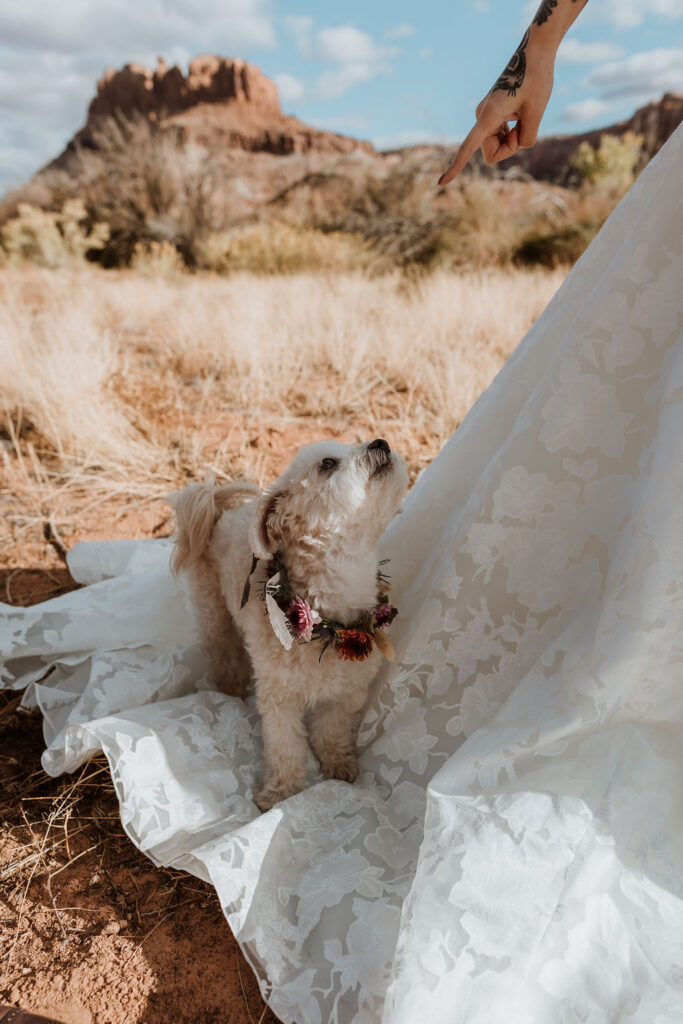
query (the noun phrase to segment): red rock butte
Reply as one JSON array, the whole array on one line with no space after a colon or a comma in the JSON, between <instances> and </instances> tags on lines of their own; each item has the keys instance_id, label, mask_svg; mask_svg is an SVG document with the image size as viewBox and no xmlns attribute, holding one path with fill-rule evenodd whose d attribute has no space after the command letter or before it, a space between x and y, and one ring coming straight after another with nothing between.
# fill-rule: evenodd
<instances>
[{"instance_id":1,"label":"red rock butte","mask_svg":"<svg viewBox=\"0 0 683 1024\"><path fill-rule=\"evenodd\" d=\"M253 65L242 60L206 55L191 60L186 76L178 66L170 67L160 58L154 71L140 64L129 64L119 70L108 69L99 81L96 95L90 103L86 125L68 146L67 152L72 151L75 144L93 146L92 130L103 117L145 115L165 126L174 126L181 131L184 140L205 145L219 145L250 151L263 151L281 155L312 151L346 153L356 149L374 152L371 143L309 127L293 116L285 115L281 108L276 84Z\"/></svg>"}]
</instances>

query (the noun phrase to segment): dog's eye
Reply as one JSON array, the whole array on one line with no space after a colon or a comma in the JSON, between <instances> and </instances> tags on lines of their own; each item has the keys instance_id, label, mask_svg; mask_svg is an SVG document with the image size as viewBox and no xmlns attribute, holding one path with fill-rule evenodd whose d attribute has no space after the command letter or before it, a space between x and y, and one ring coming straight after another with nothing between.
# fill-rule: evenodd
<instances>
[{"instance_id":1,"label":"dog's eye","mask_svg":"<svg viewBox=\"0 0 683 1024\"><path fill-rule=\"evenodd\" d=\"M320 470L326 472L330 471L336 468L339 464L339 460L331 457L327 457L322 460L320 464Z\"/></svg>"}]
</instances>

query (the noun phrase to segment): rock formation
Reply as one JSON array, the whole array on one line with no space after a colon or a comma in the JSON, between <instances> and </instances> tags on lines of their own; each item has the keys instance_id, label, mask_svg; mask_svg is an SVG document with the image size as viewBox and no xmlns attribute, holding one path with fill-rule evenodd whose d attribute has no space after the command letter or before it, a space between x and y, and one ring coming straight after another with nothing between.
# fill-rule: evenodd
<instances>
[{"instance_id":1,"label":"rock formation","mask_svg":"<svg viewBox=\"0 0 683 1024\"><path fill-rule=\"evenodd\" d=\"M184 141L223 146L255 152L262 151L280 155L313 151L343 154L356 149L374 152L370 143L312 128L282 112L276 85L256 67L244 61L205 55L191 61L187 76L176 66L170 67L160 58L156 69L152 70L140 64L129 64L120 70L108 69L98 83L97 92L90 105L86 124L70 143L54 165L63 165L77 145L94 148L93 130L105 117L142 115L180 131Z\"/></svg>"}]
</instances>

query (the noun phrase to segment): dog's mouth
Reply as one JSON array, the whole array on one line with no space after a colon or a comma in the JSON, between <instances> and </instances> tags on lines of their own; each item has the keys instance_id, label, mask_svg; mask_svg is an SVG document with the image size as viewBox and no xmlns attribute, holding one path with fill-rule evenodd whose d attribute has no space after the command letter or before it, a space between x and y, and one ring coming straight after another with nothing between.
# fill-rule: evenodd
<instances>
[{"instance_id":1,"label":"dog's mouth","mask_svg":"<svg viewBox=\"0 0 683 1024\"><path fill-rule=\"evenodd\" d=\"M376 439L368 444L366 451L366 456L369 462L371 478L380 477L391 471L392 465L392 455L390 447L384 439Z\"/></svg>"}]
</instances>

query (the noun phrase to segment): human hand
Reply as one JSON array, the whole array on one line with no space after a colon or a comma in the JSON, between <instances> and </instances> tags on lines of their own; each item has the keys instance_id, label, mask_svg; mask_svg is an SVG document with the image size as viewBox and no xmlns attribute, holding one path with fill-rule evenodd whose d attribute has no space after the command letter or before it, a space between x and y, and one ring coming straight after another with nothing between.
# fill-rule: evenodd
<instances>
[{"instance_id":1,"label":"human hand","mask_svg":"<svg viewBox=\"0 0 683 1024\"><path fill-rule=\"evenodd\" d=\"M480 146L486 164L494 164L511 156L520 148L528 148L535 144L541 120L552 91L555 50L532 39L528 29L524 37L504 70L487 95L476 108L476 123L460 146L449 168L439 179L438 185L446 185L457 176Z\"/></svg>"}]
</instances>

